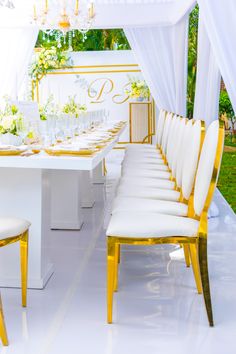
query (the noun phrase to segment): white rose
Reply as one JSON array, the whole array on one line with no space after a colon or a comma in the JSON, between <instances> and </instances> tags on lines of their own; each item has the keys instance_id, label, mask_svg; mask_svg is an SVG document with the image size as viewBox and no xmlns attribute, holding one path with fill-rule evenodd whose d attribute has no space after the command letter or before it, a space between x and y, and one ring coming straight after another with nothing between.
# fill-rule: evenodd
<instances>
[{"instance_id":1,"label":"white rose","mask_svg":"<svg viewBox=\"0 0 236 354\"><path fill-rule=\"evenodd\" d=\"M15 118L14 116L4 116L2 119L2 125L5 130L7 130L11 129L13 122Z\"/></svg>"}]
</instances>

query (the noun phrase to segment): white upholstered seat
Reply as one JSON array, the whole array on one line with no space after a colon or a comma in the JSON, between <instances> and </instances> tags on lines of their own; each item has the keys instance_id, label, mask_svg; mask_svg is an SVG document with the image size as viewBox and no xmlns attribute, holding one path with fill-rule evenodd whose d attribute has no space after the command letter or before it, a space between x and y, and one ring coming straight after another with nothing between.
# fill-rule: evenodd
<instances>
[{"instance_id":1,"label":"white upholstered seat","mask_svg":"<svg viewBox=\"0 0 236 354\"><path fill-rule=\"evenodd\" d=\"M142 150L147 151L151 150L151 151L153 150L158 151L158 147L157 149L156 145L144 144L139 144L131 143L133 144L129 144L126 148L126 151L138 151Z\"/></svg>"},{"instance_id":2,"label":"white upholstered seat","mask_svg":"<svg viewBox=\"0 0 236 354\"><path fill-rule=\"evenodd\" d=\"M166 179L162 179L143 177L130 177L126 176L128 177L123 177L120 181L119 185L122 186L128 185L132 184L133 186L142 187L148 187L165 189L169 189L173 190L175 187L175 183L172 181Z\"/></svg>"},{"instance_id":3,"label":"white upholstered seat","mask_svg":"<svg viewBox=\"0 0 236 354\"><path fill-rule=\"evenodd\" d=\"M134 169L132 169L125 171L124 170L123 176L129 176L142 177L146 177L163 179L167 179L167 180L171 178L171 176L170 172L164 171L160 171L146 170L142 171L141 169L132 168Z\"/></svg>"},{"instance_id":4,"label":"white upholstered seat","mask_svg":"<svg viewBox=\"0 0 236 354\"><path fill-rule=\"evenodd\" d=\"M107 236L138 238L170 237L179 235L189 237L196 237L198 232L199 222L193 219L168 215L151 213L150 212L146 213L137 211L128 213L124 211L125 212L118 212L113 215L110 221L107 231Z\"/></svg>"},{"instance_id":5,"label":"white upholstered seat","mask_svg":"<svg viewBox=\"0 0 236 354\"><path fill-rule=\"evenodd\" d=\"M22 234L28 230L31 224L26 220L17 218L5 217L0 217L0 239L4 239L10 237L18 236L18 235Z\"/></svg>"},{"instance_id":6,"label":"white upholstered seat","mask_svg":"<svg viewBox=\"0 0 236 354\"><path fill-rule=\"evenodd\" d=\"M183 203L170 201L139 198L125 197L117 197L114 201L112 209L112 214L122 211L131 212L137 211L140 212L151 212L164 214L178 216L187 216L188 212L188 205Z\"/></svg>"},{"instance_id":7,"label":"white upholstered seat","mask_svg":"<svg viewBox=\"0 0 236 354\"><path fill-rule=\"evenodd\" d=\"M154 165L152 164L163 165L164 163L164 162L162 158L154 158L156 157L150 158L141 157L137 158L133 158L135 159L127 158L123 161L122 167L123 166L130 165L130 166L142 164L147 164Z\"/></svg>"},{"instance_id":8,"label":"white upholstered seat","mask_svg":"<svg viewBox=\"0 0 236 354\"><path fill-rule=\"evenodd\" d=\"M148 163L142 162L144 163L139 163L123 164L123 168L122 172L131 170L136 169L144 171L146 170L159 171L169 171L169 169L167 165L163 163L155 164L157 163Z\"/></svg>"},{"instance_id":9,"label":"white upholstered seat","mask_svg":"<svg viewBox=\"0 0 236 354\"><path fill-rule=\"evenodd\" d=\"M146 189L145 187L141 188L138 186L127 185L125 186L118 186L117 191L117 196L134 197L143 198L156 199L174 201L179 201L180 197L180 192L175 190L172 190L148 187Z\"/></svg>"}]
</instances>

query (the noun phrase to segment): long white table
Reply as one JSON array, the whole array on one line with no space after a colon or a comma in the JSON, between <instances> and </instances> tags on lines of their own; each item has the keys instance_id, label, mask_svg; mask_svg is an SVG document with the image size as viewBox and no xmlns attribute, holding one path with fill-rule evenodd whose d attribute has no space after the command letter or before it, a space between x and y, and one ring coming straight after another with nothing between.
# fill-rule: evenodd
<instances>
[{"instance_id":1,"label":"long white table","mask_svg":"<svg viewBox=\"0 0 236 354\"><path fill-rule=\"evenodd\" d=\"M80 229L82 223L81 206L81 193L85 193L84 206L92 206L92 201L93 197L91 192L92 184L90 177L92 171L101 170L101 165L104 159L116 144L125 128L125 125L103 149L90 157L50 156L43 152L39 154L26 157L20 156L0 156L0 194L1 198L0 207L0 216L12 216L24 218L31 221L29 248L29 272L28 287L42 289L50 278L53 272L53 265L50 260L50 238L48 237L50 228L57 228ZM0 286L5 287L20 287L20 281L19 245L13 244L0 249Z\"/></svg>"}]
</instances>

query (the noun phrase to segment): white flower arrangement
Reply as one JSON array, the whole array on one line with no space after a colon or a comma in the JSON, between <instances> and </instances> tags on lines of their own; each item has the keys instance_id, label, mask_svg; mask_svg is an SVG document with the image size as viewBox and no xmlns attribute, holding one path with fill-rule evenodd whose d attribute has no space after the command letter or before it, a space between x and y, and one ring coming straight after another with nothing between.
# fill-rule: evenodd
<instances>
[{"instance_id":1,"label":"white flower arrangement","mask_svg":"<svg viewBox=\"0 0 236 354\"><path fill-rule=\"evenodd\" d=\"M60 109L59 105L54 102L54 96L52 95L50 95L47 100L45 104L41 105L43 104L39 105L40 120L47 120L47 116L50 115L56 115L60 113Z\"/></svg>"},{"instance_id":2,"label":"white flower arrangement","mask_svg":"<svg viewBox=\"0 0 236 354\"><path fill-rule=\"evenodd\" d=\"M32 79L34 82L42 80L40 79L48 73L46 72L56 69L60 69L64 67L69 64L69 56L67 52L63 52L57 48L55 47L51 47L50 49L44 48L43 48L35 55L35 59L30 68L30 75Z\"/></svg>"},{"instance_id":3,"label":"white flower arrangement","mask_svg":"<svg viewBox=\"0 0 236 354\"><path fill-rule=\"evenodd\" d=\"M0 112L0 134L5 134L9 133L13 135L17 136L23 131L24 127L24 118L22 114L15 105L10 104L8 99L6 99L6 105L4 110Z\"/></svg>"},{"instance_id":4,"label":"white flower arrangement","mask_svg":"<svg viewBox=\"0 0 236 354\"><path fill-rule=\"evenodd\" d=\"M129 88L124 92L131 98L139 98L148 99L150 95L150 91L145 81L143 80L138 80L134 78L129 78Z\"/></svg>"},{"instance_id":5,"label":"white flower arrangement","mask_svg":"<svg viewBox=\"0 0 236 354\"><path fill-rule=\"evenodd\" d=\"M69 96L68 102L63 106L62 111L62 112L76 117L77 119L83 112L84 114L87 110L87 109L86 105L82 105L77 102L76 101L76 95L72 96Z\"/></svg>"}]
</instances>

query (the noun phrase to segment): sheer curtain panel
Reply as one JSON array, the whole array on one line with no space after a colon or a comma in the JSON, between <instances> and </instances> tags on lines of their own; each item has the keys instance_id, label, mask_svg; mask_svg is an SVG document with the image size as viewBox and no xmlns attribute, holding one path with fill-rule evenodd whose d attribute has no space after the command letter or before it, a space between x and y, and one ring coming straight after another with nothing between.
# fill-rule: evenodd
<instances>
[{"instance_id":1,"label":"sheer curtain panel","mask_svg":"<svg viewBox=\"0 0 236 354\"><path fill-rule=\"evenodd\" d=\"M29 64L37 38L38 32L38 28L27 27L25 28L0 28L1 55L0 58L0 75L1 79L0 92L0 100L2 101L4 95L8 95L16 100L17 94L22 84L25 75L28 69Z\"/></svg>"},{"instance_id":2,"label":"sheer curtain panel","mask_svg":"<svg viewBox=\"0 0 236 354\"><path fill-rule=\"evenodd\" d=\"M235 58L236 48L236 24L235 20L236 8L236 0L228 0L224 1L220 0L198 0L202 18L203 18L206 29L216 60L230 97L235 113L236 111L236 62Z\"/></svg>"},{"instance_id":3,"label":"sheer curtain panel","mask_svg":"<svg viewBox=\"0 0 236 354\"><path fill-rule=\"evenodd\" d=\"M144 28L126 28L125 33L142 71L145 79L157 104L158 107L186 116L186 97L187 75L187 57L188 43L187 39L188 33L188 16L186 16L174 26L160 26Z\"/></svg>"},{"instance_id":4,"label":"sheer curtain panel","mask_svg":"<svg viewBox=\"0 0 236 354\"><path fill-rule=\"evenodd\" d=\"M218 119L219 109L219 101L220 85L221 77L216 58L211 46L200 12L199 24L198 37L198 46L197 69L197 75L195 96L194 109L194 119L200 119L205 120L207 127L213 120Z\"/></svg>"}]
</instances>

